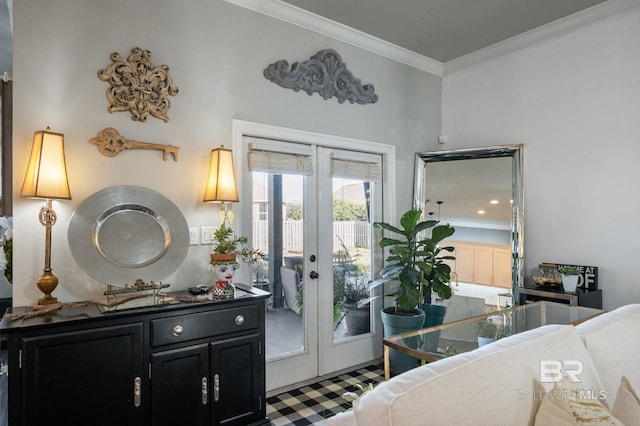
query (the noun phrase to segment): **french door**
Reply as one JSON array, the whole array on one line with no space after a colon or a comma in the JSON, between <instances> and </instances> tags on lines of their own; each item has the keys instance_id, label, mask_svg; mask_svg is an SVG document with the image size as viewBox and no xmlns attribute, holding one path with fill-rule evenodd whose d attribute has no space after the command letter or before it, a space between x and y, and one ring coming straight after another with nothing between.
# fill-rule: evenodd
<instances>
[{"instance_id":1,"label":"french door","mask_svg":"<svg viewBox=\"0 0 640 426\"><path fill-rule=\"evenodd\" d=\"M275 389L380 358L382 351L382 330L379 322L380 298L373 298L367 283L376 276L381 264L381 254L376 246L372 223L383 219L383 163L394 151L380 150L379 144L360 144L354 141L285 129L265 127L238 130L234 121L234 153L242 167L241 186L243 210L240 214L243 235L251 235L254 245L267 253L268 260L254 267L250 277L245 273L242 277L270 290L272 294L266 316L267 389ZM364 145L370 152L359 151Z\"/></svg>"}]
</instances>

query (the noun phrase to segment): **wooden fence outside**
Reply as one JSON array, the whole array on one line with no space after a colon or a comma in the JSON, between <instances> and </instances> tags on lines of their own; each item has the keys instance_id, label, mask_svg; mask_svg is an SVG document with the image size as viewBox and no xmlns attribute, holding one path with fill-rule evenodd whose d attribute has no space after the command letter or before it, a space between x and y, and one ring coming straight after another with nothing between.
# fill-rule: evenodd
<instances>
[{"instance_id":1,"label":"wooden fence outside","mask_svg":"<svg viewBox=\"0 0 640 426\"><path fill-rule=\"evenodd\" d=\"M363 221L337 221L333 223L333 250L337 251L343 248L341 242L348 248L370 248L371 228L370 223ZM283 250L293 252L303 252L303 220L283 220ZM253 221L253 247L268 253L268 232L269 226L268 221Z\"/></svg>"}]
</instances>

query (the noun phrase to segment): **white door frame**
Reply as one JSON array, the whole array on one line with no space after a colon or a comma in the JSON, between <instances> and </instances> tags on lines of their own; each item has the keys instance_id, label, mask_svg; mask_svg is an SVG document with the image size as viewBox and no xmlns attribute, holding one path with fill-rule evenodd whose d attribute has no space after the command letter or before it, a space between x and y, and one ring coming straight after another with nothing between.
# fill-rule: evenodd
<instances>
[{"instance_id":1,"label":"white door frame","mask_svg":"<svg viewBox=\"0 0 640 426\"><path fill-rule=\"evenodd\" d=\"M243 151L243 140L245 136L259 137L291 142L295 142L357 151L377 153L383 156L382 166L383 170L383 217L386 222L394 222L396 215L395 201L392 195L395 188L395 146L381 143L294 129L246 121L237 119L232 119L232 145L236 175L236 182L240 200L246 199L245 192L252 189L244 187L243 174L237 172L241 167L247 153ZM251 209L242 209L235 205L231 205L237 219L235 223L236 230L239 234L248 236L251 240ZM267 363L267 389L269 390L285 386L292 383L282 383L275 364ZM327 360L322 353L317 360L319 374L324 374L330 370L325 364ZM377 332L380 337L379 350L382 354L382 335L381 330ZM239 281L245 281L251 277L243 277L240 269ZM356 357L351 358L354 365L367 360L357 361ZM295 361L292 361L293 365L287 367L295 370Z\"/></svg>"}]
</instances>

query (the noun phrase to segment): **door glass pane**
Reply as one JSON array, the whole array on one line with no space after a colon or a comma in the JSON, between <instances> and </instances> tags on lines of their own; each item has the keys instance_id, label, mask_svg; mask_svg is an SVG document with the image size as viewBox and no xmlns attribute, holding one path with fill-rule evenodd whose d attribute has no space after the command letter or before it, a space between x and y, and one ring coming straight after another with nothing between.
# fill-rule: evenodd
<instances>
[{"instance_id":1,"label":"door glass pane","mask_svg":"<svg viewBox=\"0 0 640 426\"><path fill-rule=\"evenodd\" d=\"M272 293L266 314L266 359L281 357L304 350L303 282L304 237L303 226L303 194L304 176L300 175L252 172L253 192L253 245L267 254L265 262L256 264L254 268L254 283Z\"/></svg>"},{"instance_id":2,"label":"door glass pane","mask_svg":"<svg viewBox=\"0 0 640 426\"><path fill-rule=\"evenodd\" d=\"M334 340L339 340L371 332L371 319L370 304L366 302L370 296L368 285L371 279L371 239L370 190L373 183L360 180L337 178L333 178L333 259L334 311Z\"/></svg>"}]
</instances>

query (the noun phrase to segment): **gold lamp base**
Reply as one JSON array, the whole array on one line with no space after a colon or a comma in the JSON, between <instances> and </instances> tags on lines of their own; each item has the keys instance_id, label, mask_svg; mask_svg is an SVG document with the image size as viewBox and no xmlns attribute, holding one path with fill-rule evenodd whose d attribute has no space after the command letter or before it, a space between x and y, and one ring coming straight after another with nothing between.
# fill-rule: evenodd
<instances>
[{"instance_id":1,"label":"gold lamp base","mask_svg":"<svg viewBox=\"0 0 640 426\"><path fill-rule=\"evenodd\" d=\"M50 272L45 271L45 273L39 278L37 282L37 286L44 295L44 297L39 299L38 302L39 305L45 305L57 303L57 298L52 296L51 294L57 286L59 281L57 277Z\"/></svg>"}]
</instances>

